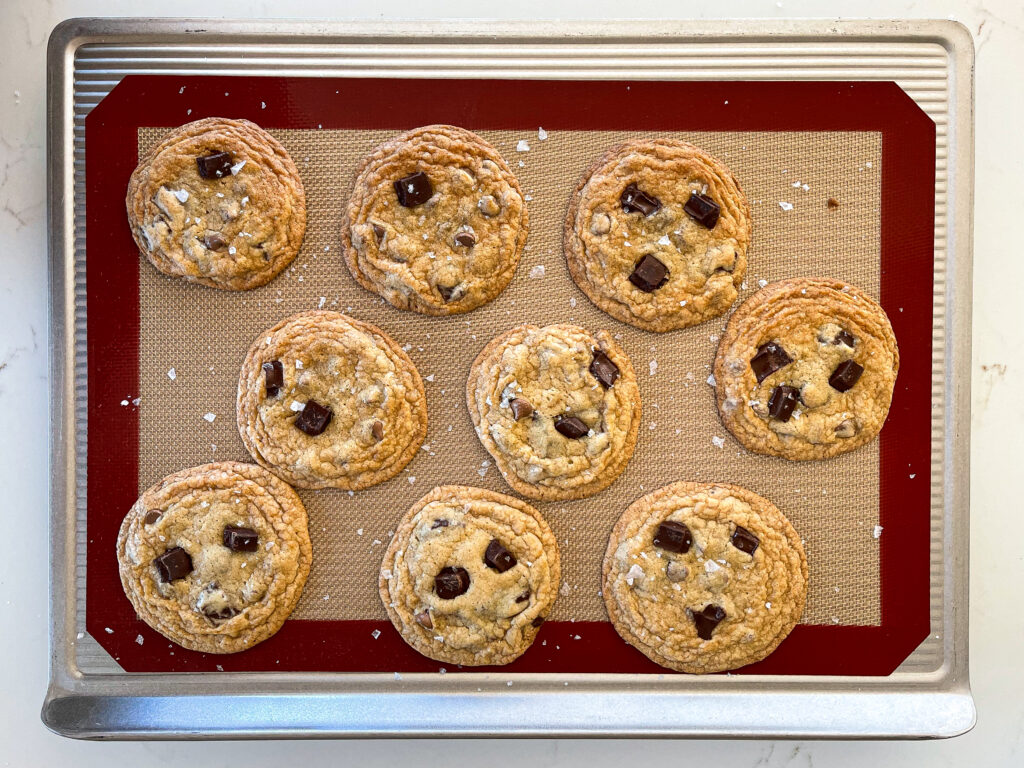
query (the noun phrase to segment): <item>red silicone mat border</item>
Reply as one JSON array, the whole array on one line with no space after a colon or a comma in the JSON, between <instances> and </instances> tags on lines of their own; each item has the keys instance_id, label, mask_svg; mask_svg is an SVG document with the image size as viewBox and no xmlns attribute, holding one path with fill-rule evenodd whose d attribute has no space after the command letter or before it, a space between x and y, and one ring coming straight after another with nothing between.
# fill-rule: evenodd
<instances>
[{"instance_id":1,"label":"red silicone mat border","mask_svg":"<svg viewBox=\"0 0 1024 768\"><path fill-rule=\"evenodd\" d=\"M288 621L273 638L242 654L219 656L191 652L171 644L137 618L122 591L114 552L119 524L137 496L139 410L131 402L139 391L139 255L126 222L124 199L128 179L137 162L137 128L176 125L207 116L245 117L269 129L406 129L428 123L454 123L477 129L549 130L740 131L878 131L882 133L881 299L900 342L901 368L888 421L880 439L881 626L798 626L770 657L737 673L828 675L885 675L891 673L929 633L930 478L935 125L894 82L598 82L511 80L438 80L127 76L86 118L86 195L88 402L88 521L86 629L128 672L263 671L435 671L441 666L409 649L388 621ZM524 657L500 669L509 672L667 673L623 642L607 622L548 622Z\"/></svg>"}]
</instances>

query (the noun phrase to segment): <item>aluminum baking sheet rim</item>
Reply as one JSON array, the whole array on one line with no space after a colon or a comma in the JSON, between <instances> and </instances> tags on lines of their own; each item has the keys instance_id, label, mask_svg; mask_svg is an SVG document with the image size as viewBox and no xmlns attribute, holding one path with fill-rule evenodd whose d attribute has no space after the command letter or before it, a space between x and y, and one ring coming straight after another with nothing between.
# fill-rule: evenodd
<instances>
[{"instance_id":1,"label":"aluminum baking sheet rim","mask_svg":"<svg viewBox=\"0 0 1024 768\"><path fill-rule=\"evenodd\" d=\"M71 19L51 33L48 56L48 189L51 334L51 679L41 718L55 733L80 738L170 738L378 736L655 736L895 738L948 737L970 730L976 719L967 676L967 609L973 118L973 44L968 30L953 21L807 21L659 22L656 30L647 22L272 22L189 20ZM621 78L623 63L606 72L571 60L582 49L592 64L596 51L642 52L627 69L629 77L691 77L787 79L782 68L692 71L709 45L743 47L769 59L782 47L789 55L844 56L867 44L938 45L945 51L947 97L944 126L948 174L936 199L944 214L944 315L936 333L946 365L933 385L933 407L941 435L932 469L933 494L943 503L933 528L933 548L941 558L932 575L933 607L939 605L940 630L927 641L940 660L925 671L898 671L885 678L628 675L563 675L462 673L458 676L302 673L142 674L83 673L76 650L77 547L85 536L75 525L82 496L85 423L78 408L85 398L84 381L76 381L76 333L86 318L77 314L76 219L74 95L76 52L86 44L115 44L186 49L231 44L287 45L301 75L326 74L302 61L302 51L315 45L318 55L338 51L403 53L402 66L437 76L474 76L474 71L446 69L443 62L470 41L481 76L553 77ZM366 65L353 54L339 73L353 75ZM503 70L485 67L495 50L504 53ZM858 71L859 78L871 79L870 69ZM670 59L683 52L692 59Z\"/></svg>"}]
</instances>

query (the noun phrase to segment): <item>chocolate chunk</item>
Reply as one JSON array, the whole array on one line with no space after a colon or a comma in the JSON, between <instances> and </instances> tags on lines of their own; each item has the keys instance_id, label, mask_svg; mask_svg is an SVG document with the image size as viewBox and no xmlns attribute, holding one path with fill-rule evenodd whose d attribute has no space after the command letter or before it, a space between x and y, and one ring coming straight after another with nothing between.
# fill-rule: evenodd
<instances>
[{"instance_id":1,"label":"chocolate chunk","mask_svg":"<svg viewBox=\"0 0 1024 768\"><path fill-rule=\"evenodd\" d=\"M159 520L163 513L159 510L154 509L147 511L143 521L145 525L151 525L155 523Z\"/></svg>"},{"instance_id":2,"label":"chocolate chunk","mask_svg":"<svg viewBox=\"0 0 1024 768\"><path fill-rule=\"evenodd\" d=\"M544 617L538 616L531 622L532 626L536 628L541 626L544 623L545 619Z\"/></svg>"},{"instance_id":3,"label":"chocolate chunk","mask_svg":"<svg viewBox=\"0 0 1024 768\"><path fill-rule=\"evenodd\" d=\"M234 164L233 158L230 153L221 151L217 151L196 158L199 174L202 178L211 179L219 179L229 175Z\"/></svg>"},{"instance_id":4,"label":"chocolate chunk","mask_svg":"<svg viewBox=\"0 0 1024 768\"><path fill-rule=\"evenodd\" d=\"M840 205L839 201L834 197L829 197L827 201L827 208L830 210L834 210L841 206Z\"/></svg>"},{"instance_id":5,"label":"chocolate chunk","mask_svg":"<svg viewBox=\"0 0 1024 768\"><path fill-rule=\"evenodd\" d=\"M228 525L223 530L222 538L224 546L233 551L240 552L255 552L258 548L258 535L256 531L250 528L238 526Z\"/></svg>"},{"instance_id":6,"label":"chocolate chunk","mask_svg":"<svg viewBox=\"0 0 1024 768\"><path fill-rule=\"evenodd\" d=\"M565 437L573 439L578 439L588 435L589 429L586 424L577 417L573 416L567 417L557 416L554 425L556 430Z\"/></svg>"},{"instance_id":7,"label":"chocolate chunk","mask_svg":"<svg viewBox=\"0 0 1024 768\"><path fill-rule=\"evenodd\" d=\"M309 400L294 423L297 428L311 436L317 436L324 432L332 418L333 413L330 407L322 405L313 400Z\"/></svg>"},{"instance_id":8,"label":"chocolate chunk","mask_svg":"<svg viewBox=\"0 0 1024 768\"><path fill-rule=\"evenodd\" d=\"M502 573L514 567L517 563L517 559L496 539L492 539L486 549L484 556L484 561L487 566Z\"/></svg>"},{"instance_id":9,"label":"chocolate chunk","mask_svg":"<svg viewBox=\"0 0 1024 768\"><path fill-rule=\"evenodd\" d=\"M527 590L516 598L514 602L519 603L525 602L529 599L531 591Z\"/></svg>"},{"instance_id":10,"label":"chocolate chunk","mask_svg":"<svg viewBox=\"0 0 1024 768\"><path fill-rule=\"evenodd\" d=\"M840 392L846 392L855 385L865 370L861 365L852 360L847 360L839 364L829 378L829 384L835 389Z\"/></svg>"},{"instance_id":11,"label":"chocolate chunk","mask_svg":"<svg viewBox=\"0 0 1024 768\"><path fill-rule=\"evenodd\" d=\"M623 191L620 196L620 204L624 211L642 213L646 218L661 209L661 202L656 198L647 194L639 189L636 183L630 183Z\"/></svg>"},{"instance_id":12,"label":"chocolate chunk","mask_svg":"<svg viewBox=\"0 0 1024 768\"><path fill-rule=\"evenodd\" d=\"M449 521L443 518L439 518L434 521L432 525L432 529L436 529L449 526Z\"/></svg>"},{"instance_id":13,"label":"chocolate chunk","mask_svg":"<svg viewBox=\"0 0 1024 768\"><path fill-rule=\"evenodd\" d=\"M192 560L189 554L181 547L174 547L155 558L153 562L157 566L161 582L168 583L183 578L193 570Z\"/></svg>"},{"instance_id":14,"label":"chocolate chunk","mask_svg":"<svg viewBox=\"0 0 1024 768\"><path fill-rule=\"evenodd\" d=\"M436 287L443 300L447 303L451 301L455 295L457 290L458 286L450 286L436 285Z\"/></svg>"},{"instance_id":15,"label":"chocolate chunk","mask_svg":"<svg viewBox=\"0 0 1024 768\"><path fill-rule=\"evenodd\" d=\"M799 396L799 390L794 387L785 385L781 385L776 387L773 391L769 401L769 416L780 421L785 422L790 419L797 403Z\"/></svg>"},{"instance_id":16,"label":"chocolate chunk","mask_svg":"<svg viewBox=\"0 0 1024 768\"><path fill-rule=\"evenodd\" d=\"M204 236L203 241L204 246L209 250L218 251L223 249L227 246L227 242L223 238L220 233L210 232Z\"/></svg>"},{"instance_id":17,"label":"chocolate chunk","mask_svg":"<svg viewBox=\"0 0 1024 768\"><path fill-rule=\"evenodd\" d=\"M532 415L534 411L532 404L522 398L514 398L509 404L513 418L517 421L521 419Z\"/></svg>"},{"instance_id":18,"label":"chocolate chunk","mask_svg":"<svg viewBox=\"0 0 1024 768\"><path fill-rule=\"evenodd\" d=\"M605 353L596 349L593 352L593 358L589 368L590 373L606 388L612 387L620 374L618 367L610 359Z\"/></svg>"},{"instance_id":19,"label":"chocolate chunk","mask_svg":"<svg viewBox=\"0 0 1024 768\"><path fill-rule=\"evenodd\" d=\"M731 542L734 547L752 556L759 545L759 538L748 530L741 526L737 525L731 537Z\"/></svg>"},{"instance_id":20,"label":"chocolate chunk","mask_svg":"<svg viewBox=\"0 0 1024 768\"><path fill-rule=\"evenodd\" d=\"M751 367L759 384L766 378L774 372L793 362L784 348L776 342L767 342L759 347L757 352L750 362Z\"/></svg>"},{"instance_id":21,"label":"chocolate chunk","mask_svg":"<svg viewBox=\"0 0 1024 768\"><path fill-rule=\"evenodd\" d=\"M435 578L435 593L442 599L448 600L453 599L465 593L470 585L470 576L466 570L457 566L447 566L440 571Z\"/></svg>"},{"instance_id":22,"label":"chocolate chunk","mask_svg":"<svg viewBox=\"0 0 1024 768\"><path fill-rule=\"evenodd\" d=\"M423 611L414 615L414 619L423 627L429 629L433 629L433 624L432 619L428 611Z\"/></svg>"},{"instance_id":23,"label":"chocolate chunk","mask_svg":"<svg viewBox=\"0 0 1024 768\"><path fill-rule=\"evenodd\" d=\"M385 228L379 224L373 223L371 226L378 245L383 244L386 232Z\"/></svg>"},{"instance_id":24,"label":"chocolate chunk","mask_svg":"<svg viewBox=\"0 0 1024 768\"><path fill-rule=\"evenodd\" d=\"M266 397L274 397L279 394L284 385L283 364L277 360L263 363L262 368L265 378Z\"/></svg>"},{"instance_id":25,"label":"chocolate chunk","mask_svg":"<svg viewBox=\"0 0 1024 768\"><path fill-rule=\"evenodd\" d=\"M224 606L218 609L208 605L203 607L202 612L204 615L213 620L224 620L229 619L238 614L237 610L230 606Z\"/></svg>"},{"instance_id":26,"label":"chocolate chunk","mask_svg":"<svg viewBox=\"0 0 1024 768\"><path fill-rule=\"evenodd\" d=\"M416 172L393 183L399 204L404 207L412 208L428 201L434 192L429 178L424 172Z\"/></svg>"},{"instance_id":27,"label":"chocolate chunk","mask_svg":"<svg viewBox=\"0 0 1024 768\"><path fill-rule=\"evenodd\" d=\"M685 524L669 520L660 524L653 539L654 546L674 553L685 553L689 551L692 545L692 536L690 530Z\"/></svg>"},{"instance_id":28,"label":"chocolate chunk","mask_svg":"<svg viewBox=\"0 0 1024 768\"><path fill-rule=\"evenodd\" d=\"M374 421L371 426L371 432L375 440L375 441L379 442L383 440L384 434L384 426L382 422L378 421Z\"/></svg>"},{"instance_id":29,"label":"chocolate chunk","mask_svg":"<svg viewBox=\"0 0 1024 768\"><path fill-rule=\"evenodd\" d=\"M720 207L712 198L700 193L692 192L690 197L683 209L686 214L703 226L709 229L713 229L716 225L720 215Z\"/></svg>"},{"instance_id":30,"label":"chocolate chunk","mask_svg":"<svg viewBox=\"0 0 1024 768\"><path fill-rule=\"evenodd\" d=\"M698 637L704 640L710 640L714 631L718 624L726 618L726 613L721 607L709 604L699 612L692 612L692 617L697 633Z\"/></svg>"},{"instance_id":31,"label":"chocolate chunk","mask_svg":"<svg viewBox=\"0 0 1024 768\"><path fill-rule=\"evenodd\" d=\"M666 266L653 255L646 254L635 264L633 272L629 276L629 281L640 290L648 293L652 292L666 283L669 277L669 272Z\"/></svg>"},{"instance_id":32,"label":"chocolate chunk","mask_svg":"<svg viewBox=\"0 0 1024 768\"><path fill-rule=\"evenodd\" d=\"M476 239L472 232L464 231L457 234L454 239L456 244L467 248L471 248L476 244Z\"/></svg>"},{"instance_id":33,"label":"chocolate chunk","mask_svg":"<svg viewBox=\"0 0 1024 768\"><path fill-rule=\"evenodd\" d=\"M842 344L851 348L855 347L856 340L853 334L845 330L840 330L836 335L833 341L833 344L838 345Z\"/></svg>"}]
</instances>

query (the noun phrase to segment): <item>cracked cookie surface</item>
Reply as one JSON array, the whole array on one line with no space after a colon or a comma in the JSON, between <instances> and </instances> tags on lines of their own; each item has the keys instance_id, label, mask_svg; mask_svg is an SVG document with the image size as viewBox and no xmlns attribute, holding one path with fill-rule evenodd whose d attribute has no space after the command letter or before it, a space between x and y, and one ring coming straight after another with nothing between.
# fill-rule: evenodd
<instances>
[{"instance_id":1,"label":"cracked cookie surface","mask_svg":"<svg viewBox=\"0 0 1024 768\"><path fill-rule=\"evenodd\" d=\"M752 224L747 199L730 171L720 161L691 145L673 138L630 141L613 147L586 172L572 194L563 232L564 249L572 278L594 304L617 319L646 330L661 332L691 326L722 314L735 302L745 271Z\"/></svg>"},{"instance_id":2,"label":"cracked cookie surface","mask_svg":"<svg viewBox=\"0 0 1024 768\"><path fill-rule=\"evenodd\" d=\"M177 128L141 159L130 179L126 201L132 234L141 252L161 272L215 288L246 291L269 282L292 262L302 245L306 222L305 196L299 173L285 149L269 134L250 121L208 117Z\"/></svg>"},{"instance_id":3,"label":"cracked cookie surface","mask_svg":"<svg viewBox=\"0 0 1024 768\"><path fill-rule=\"evenodd\" d=\"M864 445L879 433L887 417L899 367L898 346L888 318L881 306L861 291L838 280L799 278L772 283L748 298L731 317L718 348L714 370L719 411L724 424L748 450L798 461L830 458Z\"/></svg>"},{"instance_id":4,"label":"cracked cookie surface","mask_svg":"<svg viewBox=\"0 0 1024 768\"><path fill-rule=\"evenodd\" d=\"M467 404L478 436L511 488L528 498L544 500L583 498L605 489L624 470L635 448L642 412L640 396L631 360L606 330L593 334L577 326L561 324L543 327L520 325L493 339L474 361L467 384Z\"/></svg>"},{"instance_id":5,"label":"cracked cookie surface","mask_svg":"<svg viewBox=\"0 0 1024 768\"><path fill-rule=\"evenodd\" d=\"M555 601L560 579L559 554L555 537L540 512L523 502L502 494L467 486L442 486L422 497L401 520L383 558L378 589L388 616L405 641L420 653L435 660L469 666L507 664L521 655L531 645Z\"/></svg>"},{"instance_id":6,"label":"cracked cookie surface","mask_svg":"<svg viewBox=\"0 0 1024 768\"><path fill-rule=\"evenodd\" d=\"M660 665L683 672L708 673L734 669L760 660L771 654L798 622L806 601L807 564L800 538L787 519L772 503L748 490L734 485L679 482L662 488L634 502L614 527L603 564L603 596L610 619L622 638Z\"/></svg>"},{"instance_id":7,"label":"cracked cookie surface","mask_svg":"<svg viewBox=\"0 0 1024 768\"><path fill-rule=\"evenodd\" d=\"M257 462L297 487L357 490L381 483L397 474L410 461L426 437L427 407L422 381L411 359L389 336L376 327L332 311L309 311L287 318L258 336L247 354L240 373L237 395L237 423L244 445Z\"/></svg>"},{"instance_id":8,"label":"cracked cookie surface","mask_svg":"<svg viewBox=\"0 0 1024 768\"><path fill-rule=\"evenodd\" d=\"M465 313L496 298L510 282L523 251L528 231L528 213L520 184L503 158L491 145L469 130L447 125L432 125L406 132L377 147L360 165L341 228L346 263L354 278L366 289L376 292L397 308L432 315Z\"/></svg>"},{"instance_id":9,"label":"cracked cookie surface","mask_svg":"<svg viewBox=\"0 0 1024 768\"><path fill-rule=\"evenodd\" d=\"M138 616L159 633L185 648L208 653L233 653L247 649L276 633L298 602L310 568L312 556L305 509L293 489L269 472L250 464L222 462L185 469L168 476L144 492L125 517L116 542L121 583Z\"/></svg>"}]
</instances>

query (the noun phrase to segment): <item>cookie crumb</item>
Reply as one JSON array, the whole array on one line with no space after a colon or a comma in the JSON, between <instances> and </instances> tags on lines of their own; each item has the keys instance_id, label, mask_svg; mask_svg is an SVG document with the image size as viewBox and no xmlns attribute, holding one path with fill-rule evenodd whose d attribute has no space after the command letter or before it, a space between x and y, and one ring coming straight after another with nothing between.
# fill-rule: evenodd
<instances>
[{"instance_id":1,"label":"cookie crumb","mask_svg":"<svg viewBox=\"0 0 1024 768\"><path fill-rule=\"evenodd\" d=\"M829 197L827 201L827 208L830 210L834 210L841 206L840 205L839 201L834 197Z\"/></svg>"}]
</instances>

